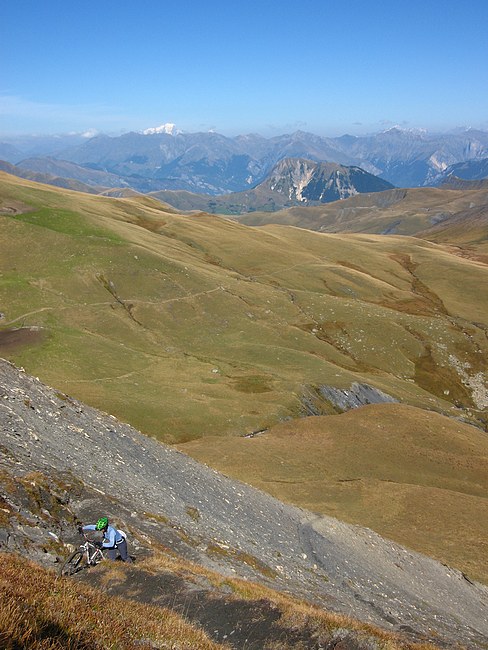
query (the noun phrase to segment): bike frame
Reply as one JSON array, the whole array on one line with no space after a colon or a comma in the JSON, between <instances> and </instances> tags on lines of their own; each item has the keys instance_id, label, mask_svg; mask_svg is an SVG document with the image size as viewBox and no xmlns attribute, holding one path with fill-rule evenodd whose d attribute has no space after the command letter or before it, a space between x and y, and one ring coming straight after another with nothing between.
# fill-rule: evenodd
<instances>
[{"instance_id":1,"label":"bike frame","mask_svg":"<svg viewBox=\"0 0 488 650\"><path fill-rule=\"evenodd\" d=\"M102 549L98 547L85 537L85 543L80 545L80 549L84 554L87 565L96 565L98 561L104 560L105 558L103 554Z\"/></svg>"},{"instance_id":2,"label":"bike frame","mask_svg":"<svg viewBox=\"0 0 488 650\"><path fill-rule=\"evenodd\" d=\"M65 561L61 566L60 571L60 575L72 575L85 568L96 565L100 561L106 559L101 548L100 548L84 534L83 535L85 542L79 545L78 549L73 552Z\"/></svg>"}]
</instances>

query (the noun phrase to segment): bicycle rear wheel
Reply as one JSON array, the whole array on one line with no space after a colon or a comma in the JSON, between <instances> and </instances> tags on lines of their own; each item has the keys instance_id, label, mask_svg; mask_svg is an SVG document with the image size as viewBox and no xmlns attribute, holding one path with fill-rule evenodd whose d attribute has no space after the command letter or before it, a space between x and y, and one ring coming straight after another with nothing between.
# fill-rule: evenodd
<instances>
[{"instance_id":1,"label":"bicycle rear wheel","mask_svg":"<svg viewBox=\"0 0 488 650\"><path fill-rule=\"evenodd\" d=\"M73 575L82 569L85 565L83 562L83 557L84 553L78 549L72 553L63 564L60 569L60 576L69 576Z\"/></svg>"}]
</instances>

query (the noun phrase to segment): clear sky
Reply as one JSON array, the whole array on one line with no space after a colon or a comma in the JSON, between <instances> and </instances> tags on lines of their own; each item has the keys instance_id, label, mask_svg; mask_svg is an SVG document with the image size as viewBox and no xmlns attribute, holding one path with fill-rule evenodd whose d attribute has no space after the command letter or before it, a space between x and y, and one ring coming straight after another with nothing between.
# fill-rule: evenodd
<instances>
[{"instance_id":1,"label":"clear sky","mask_svg":"<svg viewBox=\"0 0 488 650\"><path fill-rule=\"evenodd\" d=\"M113 134L172 122L185 131L215 130L226 135L254 132L269 136L301 129L323 135L374 132L396 125L446 130L460 125L488 129L488 0L137 0L4 0L0 2L0 134L27 133L61 133L94 129Z\"/></svg>"}]
</instances>

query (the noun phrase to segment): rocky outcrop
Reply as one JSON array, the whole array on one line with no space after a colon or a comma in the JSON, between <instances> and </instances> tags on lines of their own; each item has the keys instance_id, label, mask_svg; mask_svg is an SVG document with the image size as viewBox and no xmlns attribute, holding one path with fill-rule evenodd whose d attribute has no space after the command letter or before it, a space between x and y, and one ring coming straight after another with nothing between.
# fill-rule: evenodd
<instances>
[{"instance_id":1,"label":"rocky outcrop","mask_svg":"<svg viewBox=\"0 0 488 650\"><path fill-rule=\"evenodd\" d=\"M345 613L388 629L406 633L413 639L430 639L454 647L460 642L471 648L484 648L488 638L488 588L466 579L460 572L387 541L370 531L288 506L259 491L224 476L120 422L42 384L4 361L0 361L0 402L2 502L0 506L0 547L31 555L52 566L68 543L73 541L75 520L91 521L102 512L121 523L138 552L144 552L156 540L187 558L227 575L240 575L307 599L337 612Z\"/></svg>"},{"instance_id":2,"label":"rocky outcrop","mask_svg":"<svg viewBox=\"0 0 488 650\"><path fill-rule=\"evenodd\" d=\"M323 385L318 388L320 395L325 399L329 401L337 408L344 411L370 404L399 402L397 400L384 392L367 384L362 384L354 382L349 389L338 389L331 386Z\"/></svg>"},{"instance_id":3,"label":"rocky outcrop","mask_svg":"<svg viewBox=\"0 0 488 650\"><path fill-rule=\"evenodd\" d=\"M378 389L367 384L362 384L355 381L348 389L339 389L335 387L327 385L321 385L316 388L307 387L304 391L301 400L305 415L310 416L322 415L330 412L330 408L334 412L343 412L369 404L388 403L396 403L398 400Z\"/></svg>"},{"instance_id":4,"label":"rocky outcrop","mask_svg":"<svg viewBox=\"0 0 488 650\"><path fill-rule=\"evenodd\" d=\"M290 200L305 204L326 203L351 197L359 193L381 192L392 189L392 185L386 181L357 167L350 167L328 162L324 163L298 158L287 158L280 161L273 169L267 179L256 188L258 190L264 187L279 194L283 194Z\"/></svg>"}]
</instances>

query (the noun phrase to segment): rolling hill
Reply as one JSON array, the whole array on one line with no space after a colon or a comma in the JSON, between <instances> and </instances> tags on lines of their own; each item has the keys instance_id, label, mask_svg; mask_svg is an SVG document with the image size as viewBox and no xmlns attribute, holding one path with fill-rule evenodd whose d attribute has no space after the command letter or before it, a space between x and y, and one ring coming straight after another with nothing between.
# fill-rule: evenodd
<instances>
[{"instance_id":1,"label":"rolling hill","mask_svg":"<svg viewBox=\"0 0 488 650\"><path fill-rule=\"evenodd\" d=\"M71 193L3 176L2 185L3 207L12 201L18 212L2 216L2 237L9 243L1 262L3 328L36 327L39 346L19 348L11 357L58 386L137 424L142 430L175 441L217 432L239 434L262 428L302 412L302 395L306 387L327 384L345 388L359 379L409 404L477 417L486 405L474 387L486 352L486 307L478 292L486 279L486 266L457 256L444 247L416 239L360 235L325 235L277 226L256 230L209 215L184 216L146 197L116 199Z\"/></svg>"},{"instance_id":2,"label":"rolling hill","mask_svg":"<svg viewBox=\"0 0 488 650\"><path fill-rule=\"evenodd\" d=\"M488 206L488 189L484 186L477 188L428 188L394 189L376 193L362 194L321 206L293 207L272 213L266 212L256 212L239 216L239 222L247 225L260 226L271 224L290 225L326 233L361 233L415 235L461 213L477 210L486 211Z\"/></svg>"}]
</instances>

